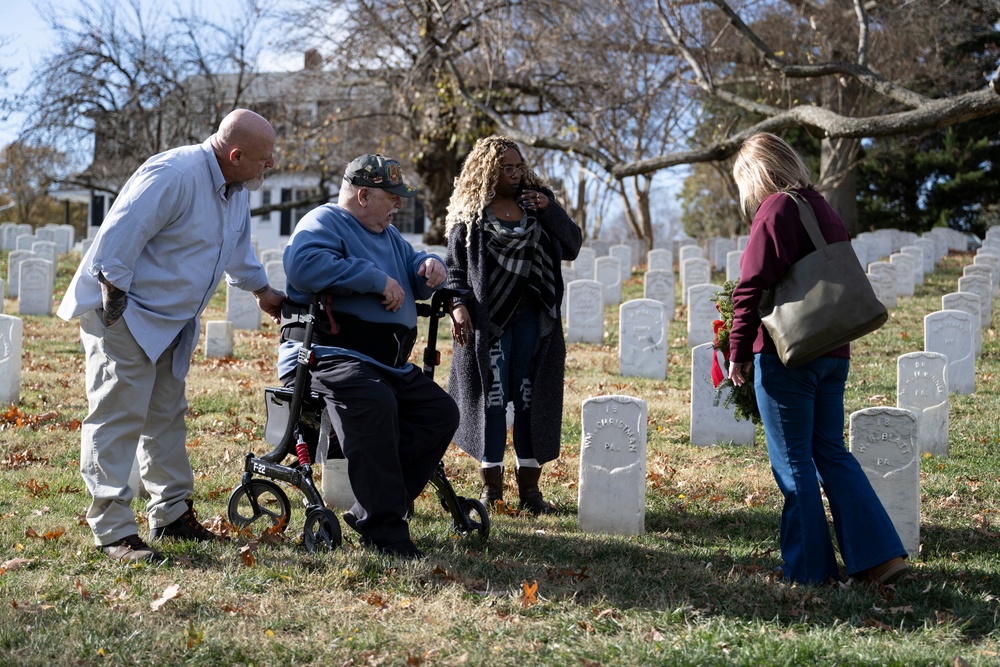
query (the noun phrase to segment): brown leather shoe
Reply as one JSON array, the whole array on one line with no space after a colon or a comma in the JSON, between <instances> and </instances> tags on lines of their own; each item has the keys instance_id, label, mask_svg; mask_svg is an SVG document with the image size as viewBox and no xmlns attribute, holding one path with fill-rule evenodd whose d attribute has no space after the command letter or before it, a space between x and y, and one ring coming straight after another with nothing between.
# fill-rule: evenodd
<instances>
[{"instance_id":1,"label":"brown leather shoe","mask_svg":"<svg viewBox=\"0 0 1000 667\"><path fill-rule=\"evenodd\" d=\"M210 541L225 541L225 539L211 532L200 523L194 510L192 501L187 500L188 508L183 515L168 525L150 529L150 540L157 540L167 538L181 540Z\"/></svg>"},{"instance_id":2,"label":"brown leather shoe","mask_svg":"<svg viewBox=\"0 0 1000 667\"><path fill-rule=\"evenodd\" d=\"M895 557L876 566L863 571L855 575L856 579L870 584L887 585L895 582L908 570L908 566L902 557Z\"/></svg>"},{"instance_id":3,"label":"brown leather shoe","mask_svg":"<svg viewBox=\"0 0 1000 667\"><path fill-rule=\"evenodd\" d=\"M164 556L150 547L137 535L131 535L106 545L97 546L97 549L110 559L117 562L160 562L165 560Z\"/></svg>"}]
</instances>

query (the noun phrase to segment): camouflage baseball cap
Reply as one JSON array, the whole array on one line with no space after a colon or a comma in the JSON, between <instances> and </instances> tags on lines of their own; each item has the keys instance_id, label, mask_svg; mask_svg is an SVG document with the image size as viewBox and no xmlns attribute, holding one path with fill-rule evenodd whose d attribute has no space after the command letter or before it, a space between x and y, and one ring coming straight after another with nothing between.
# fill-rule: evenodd
<instances>
[{"instance_id":1,"label":"camouflage baseball cap","mask_svg":"<svg viewBox=\"0 0 1000 667\"><path fill-rule=\"evenodd\" d=\"M404 197L414 197L419 190L404 183L399 162L380 154L366 154L355 159L348 165L344 175L344 179L357 186L383 189L391 193Z\"/></svg>"}]
</instances>

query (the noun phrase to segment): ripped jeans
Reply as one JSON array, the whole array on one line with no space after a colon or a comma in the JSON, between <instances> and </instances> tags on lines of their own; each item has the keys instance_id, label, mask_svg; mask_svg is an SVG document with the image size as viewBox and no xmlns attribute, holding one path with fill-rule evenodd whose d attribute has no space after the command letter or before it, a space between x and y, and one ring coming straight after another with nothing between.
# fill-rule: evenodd
<instances>
[{"instance_id":1,"label":"ripped jeans","mask_svg":"<svg viewBox=\"0 0 1000 667\"><path fill-rule=\"evenodd\" d=\"M530 412L532 394L531 373L532 359L537 341L540 306L534 299L519 305L506 330L490 349L491 380L486 397L486 429L483 461L489 463L499 463L503 461L507 433L506 408L508 402L513 401L514 410L513 439L516 456L522 459L535 458L531 443Z\"/></svg>"}]
</instances>

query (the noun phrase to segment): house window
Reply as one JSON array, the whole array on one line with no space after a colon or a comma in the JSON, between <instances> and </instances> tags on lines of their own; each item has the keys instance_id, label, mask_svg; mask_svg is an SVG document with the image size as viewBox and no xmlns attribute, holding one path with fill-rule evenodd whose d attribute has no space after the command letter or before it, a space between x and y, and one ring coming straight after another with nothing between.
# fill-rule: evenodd
<instances>
[{"instance_id":1,"label":"house window","mask_svg":"<svg viewBox=\"0 0 1000 667\"><path fill-rule=\"evenodd\" d=\"M261 203L262 207L270 206L271 202L271 189L265 189L261 191ZM261 214L259 217L261 222L270 221L271 219L271 211Z\"/></svg>"}]
</instances>

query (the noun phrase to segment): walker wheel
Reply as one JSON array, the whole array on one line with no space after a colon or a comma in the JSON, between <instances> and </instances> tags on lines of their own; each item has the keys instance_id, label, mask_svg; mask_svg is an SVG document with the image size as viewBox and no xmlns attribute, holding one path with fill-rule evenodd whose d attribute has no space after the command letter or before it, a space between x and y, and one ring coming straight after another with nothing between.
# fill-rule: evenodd
<instances>
[{"instance_id":1,"label":"walker wheel","mask_svg":"<svg viewBox=\"0 0 1000 667\"><path fill-rule=\"evenodd\" d=\"M228 517L231 524L242 530L256 527L262 535L267 528L275 528L279 531L284 531L290 521L291 507L287 496L277 484L264 479L252 479L249 483L241 485L234 490L230 497L228 505Z\"/></svg>"},{"instance_id":2,"label":"walker wheel","mask_svg":"<svg viewBox=\"0 0 1000 667\"><path fill-rule=\"evenodd\" d=\"M456 521L454 527L457 532L461 534L468 534L474 531L477 532L480 539L485 540L488 538L490 530L490 521L486 507L482 502L477 499L459 497L459 507L462 514L462 520Z\"/></svg>"},{"instance_id":3,"label":"walker wheel","mask_svg":"<svg viewBox=\"0 0 1000 667\"><path fill-rule=\"evenodd\" d=\"M330 510L323 507L314 506L308 509L304 529L304 545L307 551L311 553L322 550L333 552L342 542L341 529L336 515Z\"/></svg>"}]
</instances>

